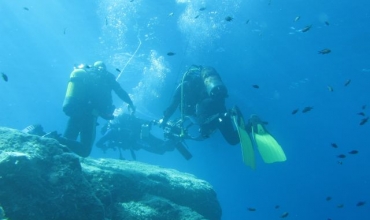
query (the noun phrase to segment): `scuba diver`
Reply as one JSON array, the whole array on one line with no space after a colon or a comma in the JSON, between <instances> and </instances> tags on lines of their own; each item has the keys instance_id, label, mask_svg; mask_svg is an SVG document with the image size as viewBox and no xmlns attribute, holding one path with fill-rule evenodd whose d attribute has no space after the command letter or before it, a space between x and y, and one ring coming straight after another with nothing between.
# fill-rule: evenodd
<instances>
[{"instance_id":1,"label":"scuba diver","mask_svg":"<svg viewBox=\"0 0 370 220\"><path fill-rule=\"evenodd\" d=\"M182 143L173 138L167 138L164 140L156 137L150 132L153 125L155 125L157 121L150 121L138 118L134 115L125 113L122 108L117 108L113 114L115 118L111 120L101 129L103 136L96 142L96 146L104 151L110 148L116 150L118 147L120 159L123 159L121 150L130 150L132 158L136 161L136 156L135 151L142 149L152 153L163 155L166 151L172 151L176 148L186 160L191 159L192 155L182 144Z\"/></svg>"},{"instance_id":2,"label":"scuba diver","mask_svg":"<svg viewBox=\"0 0 370 220\"><path fill-rule=\"evenodd\" d=\"M192 65L185 73L172 98L171 104L165 109L163 118L160 121L160 125L166 130L171 129L171 133L183 139L190 139L200 141L210 137L218 128L226 141L231 145L241 144L243 163L255 169L254 144L259 151L265 163L270 163L283 161L287 160L285 154L281 147L273 137L267 131L263 122L255 115L253 114L246 125L241 112L237 106L230 109L225 108L225 100L228 96L227 90L216 70L212 67L205 67ZM181 118L172 127L168 121L179 106ZM188 134L188 129L194 125L199 126L199 134L192 136Z\"/></svg>"},{"instance_id":3,"label":"scuba diver","mask_svg":"<svg viewBox=\"0 0 370 220\"><path fill-rule=\"evenodd\" d=\"M95 139L97 122L98 117L108 120L113 119L113 115L114 107L111 92L114 91L120 99L126 103L134 115L135 111L135 107L131 99L127 93L116 80L114 75L107 71L106 65L101 61L96 61L93 66L85 65L81 65L73 70L70 77L63 106L64 113L69 117L66 129L62 138L53 131L45 136L57 139L60 143L65 145L71 150L82 157L87 157L90 153ZM77 141L78 136L80 141Z\"/></svg>"},{"instance_id":4,"label":"scuba diver","mask_svg":"<svg viewBox=\"0 0 370 220\"><path fill-rule=\"evenodd\" d=\"M164 115L160 122L163 128L179 106L181 117L180 121L190 120L191 124L189 127L193 125L199 126L199 135L196 137L191 137L191 139L198 140L203 140L210 137L210 135L218 129L221 133L226 141L231 145L235 145L239 143L239 139L237 131L233 127L232 121L225 106L225 100L228 96L226 87L223 84L219 75L214 68L192 65L184 75L182 81L178 86L172 99L171 103L164 112Z\"/></svg>"}]
</instances>

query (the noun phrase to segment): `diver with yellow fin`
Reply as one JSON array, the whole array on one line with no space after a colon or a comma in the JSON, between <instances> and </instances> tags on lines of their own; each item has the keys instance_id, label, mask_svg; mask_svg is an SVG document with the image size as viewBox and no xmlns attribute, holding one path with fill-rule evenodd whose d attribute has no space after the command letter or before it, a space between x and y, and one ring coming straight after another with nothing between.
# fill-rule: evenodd
<instances>
[{"instance_id":1,"label":"diver with yellow fin","mask_svg":"<svg viewBox=\"0 0 370 220\"><path fill-rule=\"evenodd\" d=\"M159 126L163 128L166 133L177 136L180 140L191 139L189 140L201 141L207 139L217 130L219 130L226 142L231 145L241 144L243 162L254 169L255 167L254 144L259 151L263 159L267 163L271 163L286 160L285 154L280 146L272 136L266 131L261 120L256 116L252 116L247 125L240 111L236 106L230 110L226 109L225 100L228 96L228 92L226 87L223 83L219 74L213 67L205 66L192 65L184 74L180 83L177 87L173 96L170 105L164 110L163 117L159 122ZM175 122L176 126L169 126L170 118L178 107L180 111L180 119ZM199 126L198 135L194 136L189 135L188 131L191 126ZM166 132L169 127L171 132ZM185 124L190 121L189 125ZM176 127L178 129L171 129Z\"/></svg>"}]
</instances>

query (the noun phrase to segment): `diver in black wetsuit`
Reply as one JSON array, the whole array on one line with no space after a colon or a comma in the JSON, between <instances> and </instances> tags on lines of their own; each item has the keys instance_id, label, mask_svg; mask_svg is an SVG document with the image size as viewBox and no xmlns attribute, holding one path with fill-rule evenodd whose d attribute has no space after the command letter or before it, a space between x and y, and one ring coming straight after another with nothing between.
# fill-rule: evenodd
<instances>
[{"instance_id":1,"label":"diver in black wetsuit","mask_svg":"<svg viewBox=\"0 0 370 220\"><path fill-rule=\"evenodd\" d=\"M214 68L198 66L192 65L184 75L182 81L178 86L172 99L171 103L164 112L164 115L160 122L163 128L178 107L179 107L181 114L181 120L190 119L192 122L200 127L199 132L199 136L191 139L202 140L209 137L217 128L221 132L225 140L231 145L235 145L239 143L239 137L237 131L234 129L232 121L225 106L225 100L228 96L226 88L222 82L219 75Z\"/></svg>"},{"instance_id":2,"label":"diver in black wetsuit","mask_svg":"<svg viewBox=\"0 0 370 220\"><path fill-rule=\"evenodd\" d=\"M105 64L101 61L96 61L93 66L84 66L74 69L70 76L70 80L68 85L65 99L63 105L63 110L69 118L66 129L62 138L55 134L49 136L55 138L61 143L65 145L78 155L84 157L89 156L95 139L97 118L101 117L104 119L109 120L113 118L112 114L114 109L111 92L114 91L120 99L128 104L133 113L136 111L132 101L127 93L115 79L114 75L107 71ZM76 141L78 137L80 137L80 142Z\"/></svg>"},{"instance_id":3,"label":"diver in black wetsuit","mask_svg":"<svg viewBox=\"0 0 370 220\"><path fill-rule=\"evenodd\" d=\"M156 123L155 121L150 121L138 118L136 116L125 113L121 108L115 110L114 114L114 119L110 120L102 129L103 136L97 141L96 146L104 151L110 148L113 149L118 149L120 153L120 159L123 159L121 150L130 150L133 159L136 159L135 151L142 149L148 151L148 152L162 155L166 152L173 151L176 147L182 155L188 160L191 158L191 154L173 138L167 138L163 140L154 136L150 132L152 125Z\"/></svg>"}]
</instances>

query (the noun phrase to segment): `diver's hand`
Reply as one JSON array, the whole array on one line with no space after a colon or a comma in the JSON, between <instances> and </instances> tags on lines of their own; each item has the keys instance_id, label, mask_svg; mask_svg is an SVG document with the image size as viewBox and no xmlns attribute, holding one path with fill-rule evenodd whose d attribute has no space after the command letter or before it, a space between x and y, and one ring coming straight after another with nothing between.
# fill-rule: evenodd
<instances>
[{"instance_id":1,"label":"diver's hand","mask_svg":"<svg viewBox=\"0 0 370 220\"><path fill-rule=\"evenodd\" d=\"M131 104L129 105L128 106L128 110L131 111L131 115L134 115L136 111L136 107L132 104Z\"/></svg>"},{"instance_id":2,"label":"diver's hand","mask_svg":"<svg viewBox=\"0 0 370 220\"><path fill-rule=\"evenodd\" d=\"M162 118L158 120L157 123L160 128L164 129L166 126L167 122L168 121L163 118Z\"/></svg>"}]
</instances>

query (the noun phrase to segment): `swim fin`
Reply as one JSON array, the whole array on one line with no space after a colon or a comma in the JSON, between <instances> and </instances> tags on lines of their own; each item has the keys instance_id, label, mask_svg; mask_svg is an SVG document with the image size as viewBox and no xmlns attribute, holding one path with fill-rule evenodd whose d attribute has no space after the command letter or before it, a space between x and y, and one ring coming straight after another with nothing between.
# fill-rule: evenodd
<instances>
[{"instance_id":1,"label":"swim fin","mask_svg":"<svg viewBox=\"0 0 370 220\"><path fill-rule=\"evenodd\" d=\"M283 150L279 144L275 139L275 138L268 133L260 122L254 126L252 126L252 135L256 143L259 152L265 163L283 162L287 159Z\"/></svg>"},{"instance_id":2,"label":"swim fin","mask_svg":"<svg viewBox=\"0 0 370 220\"><path fill-rule=\"evenodd\" d=\"M248 166L249 166L253 169L255 169L255 158L253 146L252 141L245 127L244 119L238 107L234 106L231 110L231 116L237 130L239 137L241 146L243 162Z\"/></svg>"}]
</instances>

